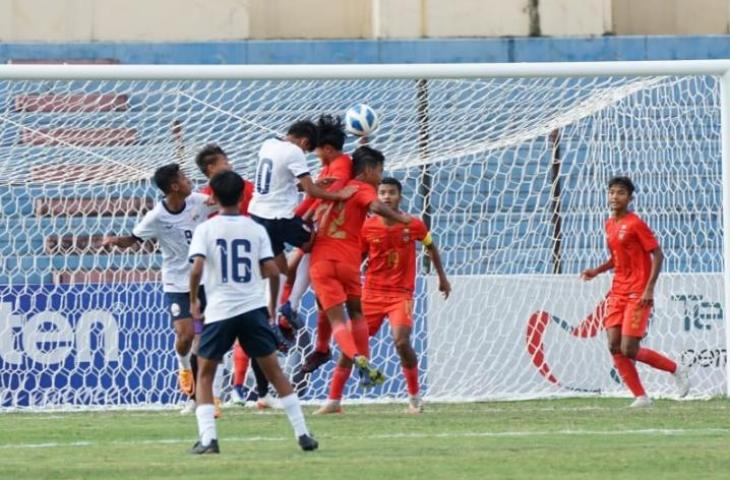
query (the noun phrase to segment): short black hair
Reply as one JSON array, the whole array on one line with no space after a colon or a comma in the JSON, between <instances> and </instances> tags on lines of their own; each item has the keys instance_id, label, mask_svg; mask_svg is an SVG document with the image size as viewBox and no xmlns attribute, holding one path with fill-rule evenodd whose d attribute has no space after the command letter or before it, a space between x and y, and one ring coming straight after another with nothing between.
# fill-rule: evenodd
<instances>
[{"instance_id":1,"label":"short black hair","mask_svg":"<svg viewBox=\"0 0 730 480\"><path fill-rule=\"evenodd\" d=\"M216 161L218 156L221 155L227 158L227 155L221 147L215 144L208 144L200 150L196 156L195 161L196 164L202 173L207 176L207 168Z\"/></svg>"},{"instance_id":2,"label":"short black hair","mask_svg":"<svg viewBox=\"0 0 730 480\"><path fill-rule=\"evenodd\" d=\"M633 194L635 190L635 186L629 177L625 176L615 176L609 180L608 185L609 189L615 186L622 186L628 191L630 195L634 195Z\"/></svg>"},{"instance_id":3,"label":"short black hair","mask_svg":"<svg viewBox=\"0 0 730 480\"><path fill-rule=\"evenodd\" d=\"M402 185L400 181L393 177L383 177L380 183L382 185L392 185L396 187L400 195L402 192Z\"/></svg>"},{"instance_id":4,"label":"short black hair","mask_svg":"<svg viewBox=\"0 0 730 480\"><path fill-rule=\"evenodd\" d=\"M213 176L210 181L211 188L221 206L226 207L236 206L239 202L243 193L243 189L244 181L240 175L232 171L222 171Z\"/></svg>"},{"instance_id":5,"label":"short black hair","mask_svg":"<svg viewBox=\"0 0 730 480\"><path fill-rule=\"evenodd\" d=\"M301 120L294 123L288 128L287 134L297 138L304 138L308 140L309 144L308 151L312 151L317 147L318 141L318 130L316 125L312 121L304 119L306 120Z\"/></svg>"},{"instance_id":6,"label":"short black hair","mask_svg":"<svg viewBox=\"0 0 730 480\"><path fill-rule=\"evenodd\" d=\"M330 115L323 115L319 117L317 124L318 138L317 143L317 147L323 147L328 145L339 151L343 149L346 138L344 127L342 120L338 117Z\"/></svg>"},{"instance_id":7,"label":"short black hair","mask_svg":"<svg viewBox=\"0 0 730 480\"><path fill-rule=\"evenodd\" d=\"M167 194L170 192L171 186L178 178L181 172L179 163L171 163L158 168L153 175L153 181L158 188L164 193Z\"/></svg>"},{"instance_id":8,"label":"short black hair","mask_svg":"<svg viewBox=\"0 0 730 480\"><path fill-rule=\"evenodd\" d=\"M356 176L363 172L366 167L375 167L384 164L384 155L379 151L367 146L361 146L354 151L352 156L353 162L354 175Z\"/></svg>"}]
</instances>

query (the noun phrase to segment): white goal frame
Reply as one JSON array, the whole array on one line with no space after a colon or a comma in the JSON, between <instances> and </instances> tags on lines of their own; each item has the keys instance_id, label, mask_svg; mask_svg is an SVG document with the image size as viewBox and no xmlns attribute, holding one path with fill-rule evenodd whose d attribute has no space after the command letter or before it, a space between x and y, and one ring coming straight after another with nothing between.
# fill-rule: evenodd
<instances>
[{"instance_id":1,"label":"white goal frame","mask_svg":"<svg viewBox=\"0 0 730 480\"><path fill-rule=\"evenodd\" d=\"M0 65L0 81L52 80L283 80L313 80L422 79L561 77L643 76L665 75L674 76L712 75L720 78L722 184L723 266L722 276L724 283L723 291L724 309L730 308L730 235L726 234L730 226L730 60L689 60L685 61L580 62L500 64L406 64L338 65L244 65L240 66L152 65ZM726 346L730 346L730 323L726 312L724 317ZM730 397L730 364L726 366L727 393Z\"/></svg>"}]
</instances>

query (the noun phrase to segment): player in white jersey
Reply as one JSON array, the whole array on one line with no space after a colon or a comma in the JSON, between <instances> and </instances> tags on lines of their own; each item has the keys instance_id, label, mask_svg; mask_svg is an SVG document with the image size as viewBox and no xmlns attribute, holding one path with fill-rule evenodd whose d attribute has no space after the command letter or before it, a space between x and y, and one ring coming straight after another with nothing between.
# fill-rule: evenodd
<instances>
[{"instance_id":1,"label":"player in white jersey","mask_svg":"<svg viewBox=\"0 0 730 480\"><path fill-rule=\"evenodd\" d=\"M329 192L315 184L311 177L304 153L313 151L317 144L317 127L312 121L303 120L292 124L289 128L285 139L273 138L266 140L260 148L259 157L255 178L255 187L253 197L249 207L249 213L254 220L264 226L270 238L275 262L281 274L287 275L287 261L284 252L285 244L300 248L311 240L311 232L304 224L302 219L294 214L299 202L299 187L309 196L325 200L340 201L347 200L357 189L350 187L334 192ZM271 317L275 317L280 281L278 275L270 278L270 289L269 310Z\"/></svg>"},{"instance_id":2,"label":"player in white jersey","mask_svg":"<svg viewBox=\"0 0 730 480\"><path fill-rule=\"evenodd\" d=\"M276 338L268 323L269 314L266 308L264 279L279 275L267 233L263 227L239 212L243 182L239 175L230 170L214 175L210 182L214 198L220 206L220 214L206 221L195 230L190 246L189 257L193 263L189 288L192 313L195 318L201 318L201 308L198 290L204 271L206 275L204 285L207 298L205 321L198 352L199 369L196 390L199 439L190 452L196 454L219 453L214 412L212 384L217 364L237 340L247 353L257 361L269 381L276 389L302 450L315 450L319 445L309 434L297 396L280 367L276 356L277 344Z\"/></svg>"},{"instance_id":3,"label":"player in white jersey","mask_svg":"<svg viewBox=\"0 0 730 480\"><path fill-rule=\"evenodd\" d=\"M194 327L189 302L189 284L190 264L188 260L188 249L195 228L206 219L213 210L207 203L209 196L192 192L192 184L176 162L157 168L154 174L153 181L164 194L164 199L155 205L134 228L130 236L114 236L105 238L104 245L127 248L147 240L157 239L162 255L162 275L163 289L166 307L170 315L176 336L175 349L178 357L180 390L190 397L194 392L194 378L191 367L190 355L194 334Z\"/></svg>"}]
</instances>

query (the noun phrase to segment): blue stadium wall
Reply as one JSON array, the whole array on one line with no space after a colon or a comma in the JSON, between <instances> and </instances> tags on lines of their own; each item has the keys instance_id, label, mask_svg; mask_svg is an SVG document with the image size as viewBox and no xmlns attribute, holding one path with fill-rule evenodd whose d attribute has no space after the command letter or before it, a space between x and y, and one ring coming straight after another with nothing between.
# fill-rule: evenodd
<instances>
[{"instance_id":1,"label":"blue stadium wall","mask_svg":"<svg viewBox=\"0 0 730 480\"><path fill-rule=\"evenodd\" d=\"M183 43L73 43L64 44L26 43L0 44L0 62L5 63L14 59L115 59L123 63L164 64L169 63L210 64L377 63L468 62L588 61L701 59L730 58L730 36L642 36L620 37L608 36L596 38L498 38L474 39L368 40L274 41L250 41Z\"/></svg>"}]
</instances>

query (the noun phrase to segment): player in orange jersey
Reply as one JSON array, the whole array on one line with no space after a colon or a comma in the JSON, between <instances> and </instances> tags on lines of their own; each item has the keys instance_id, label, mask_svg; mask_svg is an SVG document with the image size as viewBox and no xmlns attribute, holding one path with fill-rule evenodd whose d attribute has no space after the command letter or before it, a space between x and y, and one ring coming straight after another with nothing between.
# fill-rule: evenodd
<instances>
[{"instance_id":1,"label":"player in orange jersey","mask_svg":"<svg viewBox=\"0 0 730 480\"><path fill-rule=\"evenodd\" d=\"M651 406L652 402L645 392L634 364L634 360L673 374L681 397L688 393L689 383L687 371L665 356L652 350L639 345L645 335L654 301L654 290L663 260L663 253L652 231L636 214L628 210L635 188L631 180L626 177L614 177L609 181L608 200L612 214L606 223L606 235L611 258L599 266L582 272L581 277L587 281L608 270L614 269L613 283L608 295L607 308L604 322L607 330L609 347L614 363L624 382L635 397L632 407L638 408Z\"/></svg>"},{"instance_id":2,"label":"player in orange jersey","mask_svg":"<svg viewBox=\"0 0 730 480\"><path fill-rule=\"evenodd\" d=\"M343 152L346 136L341 119L328 115L322 115L317 122L317 141L315 153L321 162L322 167L317 178L317 183L330 191L338 191L353 178L353 169L351 156ZM310 261L310 253L295 249L289 256L290 268L287 272L288 276L286 290L289 294L283 295L279 312L291 324L298 328L303 324L298 318L298 312L301 299L310 285L309 271ZM315 347L296 374L301 379L332 358L329 346L332 330L324 311L318 308ZM312 197L308 197L299 205L295 214L308 220L323 202ZM329 203L329 209L334 204Z\"/></svg>"},{"instance_id":3,"label":"player in orange jersey","mask_svg":"<svg viewBox=\"0 0 730 480\"><path fill-rule=\"evenodd\" d=\"M377 216L372 216L365 221L362 231L362 250L368 261L362 299L363 314L368 325L370 338L377 333L386 317L389 321L396 350L400 358L409 396L408 413L421 413L423 406L419 393L418 366L417 355L411 344L413 299L416 271L416 242L420 241L424 246L438 274L439 290L448 298L451 288L441 262L440 256L426 225L419 219L413 218L408 226ZM328 403L319 410L320 414L341 412L340 401L345 382L349 376L349 371L337 366L334 372ZM403 188L400 182L394 178L384 178L378 187L378 197L381 202L398 212Z\"/></svg>"},{"instance_id":4,"label":"player in orange jersey","mask_svg":"<svg viewBox=\"0 0 730 480\"><path fill-rule=\"evenodd\" d=\"M340 367L351 368L354 361L359 374L361 386L368 388L384 380L382 373L370 365L368 359L368 328L363 316L360 302L361 292L360 274L361 252L361 228L368 212L376 213L394 221L409 224L412 219L388 207L378 200L375 188L381 180L384 160L382 153L369 147L360 147L353 154L355 178L346 184L357 188L357 192L347 201L338 202L331 207L323 202L316 213L318 229L311 255L310 277L317 297L332 326L332 334L342 353L339 362ZM345 312L346 306L350 319L348 324Z\"/></svg>"}]
</instances>

